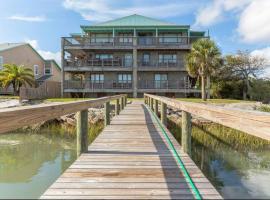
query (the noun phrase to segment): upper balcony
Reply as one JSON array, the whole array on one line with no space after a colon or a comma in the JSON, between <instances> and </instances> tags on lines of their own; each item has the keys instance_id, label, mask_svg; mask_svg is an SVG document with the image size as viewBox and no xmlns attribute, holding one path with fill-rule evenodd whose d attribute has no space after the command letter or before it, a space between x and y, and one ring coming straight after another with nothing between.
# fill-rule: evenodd
<instances>
[{"instance_id":1,"label":"upper balcony","mask_svg":"<svg viewBox=\"0 0 270 200\"><path fill-rule=\"evenodd\" d=\"M64 60L64 71L70 71L68 72L77 71L75 72L82 71L132 71L133 61L132 59L122 58L114 58L112 59L87 59L83 60L83 59L72 60L70 59Z\"/></svg>"},{"instance_id":2,"label":"upper balcony","mask_svg":"<svg viewBox=\"0 0 270 200\"><path fill-rule=\"evenodd\" d=\"M164 36L148 36L126 37L118 37L120 36L112 37L88 37L62 37L63 41L64 49L103 49L130 49L134 48L141 49L154 49L152 48L159 49L190 49L192 42L203 37L191 36L193 37L183 36L172 37Z\"/></svg>"}]
</instances>

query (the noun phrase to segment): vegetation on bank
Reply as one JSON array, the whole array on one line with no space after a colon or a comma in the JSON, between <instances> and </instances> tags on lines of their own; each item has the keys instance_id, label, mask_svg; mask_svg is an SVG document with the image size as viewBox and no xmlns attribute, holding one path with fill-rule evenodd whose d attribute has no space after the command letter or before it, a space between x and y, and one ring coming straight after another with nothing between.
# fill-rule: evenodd
<instances>
[{"instance_id":1,"label":"vegetation on bank","mask_svg":"<svg viewBox=\"0 0 270 200\"><path fill-rule=\"evenodd\" d=\"M0 71L0 87L7 88L11 86L12 86L14 93L15 97L19 95L20 88L23 86L28 86L26 85L34 86L35 84L35 80L33 72L33 70L22 65L18 66L14 64L6 64L3 66L3 70Z\"/></svg>"}]
</instances>

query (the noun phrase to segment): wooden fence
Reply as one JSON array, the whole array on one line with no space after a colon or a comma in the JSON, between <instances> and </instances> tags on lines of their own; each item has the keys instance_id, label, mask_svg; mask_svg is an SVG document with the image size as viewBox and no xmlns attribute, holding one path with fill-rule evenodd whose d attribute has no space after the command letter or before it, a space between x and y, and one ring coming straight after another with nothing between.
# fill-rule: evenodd
<instances>
[{"instance_id":1,"label":"wooden fence","mask_svg":"<svg viewBox=\"0 0 270 200\"><path fill-rule=\"evenodd\" d=\"M61 84L60 82L56 82L48 81L49 82L45 82L38 87L36 88L21 88L20 91L20 99L23 100L32 100L37 99L52 98L56 98L61 97Z\"/></svg>"},{"instance_id":2,"label":"wooden fence","mask_svg":"<svg viewBox=\"0 0 270 200\"><path fill-rule=\"evenodd\" d=\"M202 117L213 122L232 128L242 131L251 135L259 137L263 139L270 140L270 114L262 112L244 110L232 108L226 108L218 106L202 104L203 103L196 103L186 102L159 96L147 94L144 95L146 105L147 104L157 115L158 111L158 105L161 104L161 119L162 123L166 124L166 120L167 108L168 106L175 109L182 110L182 128L183 138L190 144L182 143L183 149L187 145L186 151L189 151L190 146L191 130L191 114L197 116Z\"/></svg>"}]
</instances>

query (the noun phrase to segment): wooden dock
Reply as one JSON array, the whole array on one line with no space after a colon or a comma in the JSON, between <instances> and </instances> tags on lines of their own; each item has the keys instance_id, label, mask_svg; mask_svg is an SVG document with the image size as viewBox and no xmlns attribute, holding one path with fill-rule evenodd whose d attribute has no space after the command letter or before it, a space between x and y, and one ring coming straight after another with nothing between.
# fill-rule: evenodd
<instances>
[{"instance_id":1,"label":"wooden dock","mask_svg":"<svg viewBox=\"0 0 270 200\"><path fill-rule=\"evenodd\" d=\"M178 143L165 127L161 125L151 111L140 101L136 101L128 105L120 113L120 115L114 117L111 122L88 148L89 151L80 155L77 160L73 163L41 197L43 199L195 199L218 199L222 198L216 190L190 158L187 154L182 151ZM183 168L172 148L172 143L184 166ZM185 173L184 168L189 173Z\"/></svg>"}]
</instances>

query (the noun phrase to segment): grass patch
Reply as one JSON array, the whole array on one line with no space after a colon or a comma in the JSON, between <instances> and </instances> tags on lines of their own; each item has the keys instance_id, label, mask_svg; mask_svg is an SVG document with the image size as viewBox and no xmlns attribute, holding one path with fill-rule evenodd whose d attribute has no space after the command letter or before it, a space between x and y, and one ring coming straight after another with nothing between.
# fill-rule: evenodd
<instances>
[{"instance_id":1,"label":"grass patch","mask_svg":"<svg viewBox=\"0 0 270 200\"><path fill-rule=\"evenodd\" d=\"M252 101L239 100L233 99L209 99L205 101L201 100L203 99L197 98L177 98L177 100L182 101L190 102L199 103L208 103L212 104L211 103L219 104L238 103L251 103L255 101Z\"/></svg>"},{"instance_id":2,"label":"grass patch","mask_svg":"<svg viewBox=\"0 0 270 200\"><path fill-rule=\"evenodd\" d=\"M19 99L19 96L5 95L0 95L0 99Z\"/></svg>"},{"instance_id":3,"label":"grass patch","mask_svg":"<svg viewBox=\"0 0 270 200\"><path fill-rule=\"evenodd\" d=\"M95 98L51 98L44 100L47 102L70 102L75 101L86 100L90 100Z\"/></svg>"},{"instance_id":4,"label":"grass patch","mask_svg":"<svg viewBox=\"0 0 270 200\"><path fill-rule=\"evenodd\" d=\"M259 107L256 109L263 112L270 112L270 106L268 105L263 105Z\"/></svg>"}]
</instances>

